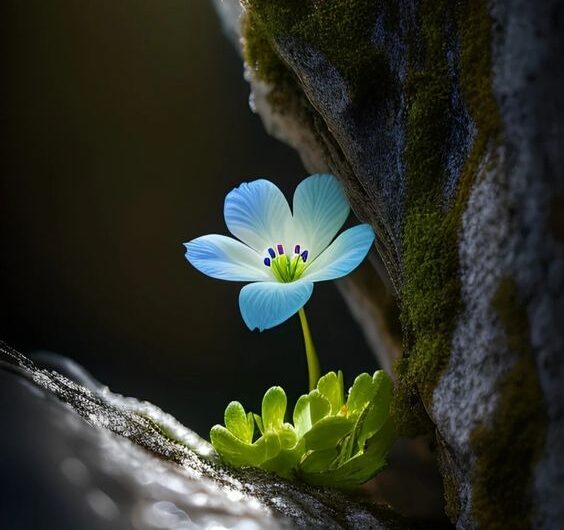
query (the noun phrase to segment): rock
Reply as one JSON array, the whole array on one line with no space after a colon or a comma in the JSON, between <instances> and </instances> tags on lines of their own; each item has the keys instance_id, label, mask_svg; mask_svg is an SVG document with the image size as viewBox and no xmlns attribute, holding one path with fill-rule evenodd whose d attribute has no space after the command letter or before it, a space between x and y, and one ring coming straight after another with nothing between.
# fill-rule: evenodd
<instances>
[{"instance_id":1,"label":"rock","mask_svg":"<svg viewBox=\"0 0 564 530\"><path fill-rule=\"evenodd\" d=\"M401 1L305 2L301 0L243 0L241 37L254 108L261 116L268 131L298 149L309 172L331 171L341 179L358 219L372 223L377 234L376 248L388 278L382 279L375 266L341 287L384 367L391 369L403 343L403 356L393 372L398 379L395 418L405 435L434 433L449 515L459 528L564 528L564 329L559 323L564 312L564 88L564 5L558 0ZM366 289L368 277L380 285L392 284L401 312L401 339L395 331L397 319L381 289ZM231 0L232 17L238 18L237 1Z\"/></svg>"},{"instance_id":2,"label":"rock","mask_svg":"<svg viewBox=\"0 0 564 530\"><path fill-rule=\"evenodd\" d=\"M152 404L114 394L100 384L91 384L89 389L50 368L39 368L29 359L0 343L0 420L3 432L1 442L3 491L0 524L2 528L45 528L45 520L50 521L49 528L79 528L89 530L131 530L230 528L239 530L297 528L405 530L412 527L385 507L365 504L338 492L313 488L306 485L285 481L271 474L233 470L223 465L208 443ZM72 367L67 373L79 374L81 381L94 381L83 369L65 359L42 356L49 365Z\"/></svg>"}]
</instances>

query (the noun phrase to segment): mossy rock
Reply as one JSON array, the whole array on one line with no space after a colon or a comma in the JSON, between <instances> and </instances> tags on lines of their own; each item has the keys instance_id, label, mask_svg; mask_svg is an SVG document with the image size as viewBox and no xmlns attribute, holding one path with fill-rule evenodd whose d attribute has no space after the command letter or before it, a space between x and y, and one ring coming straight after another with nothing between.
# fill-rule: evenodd
<instances>
[{"instance_id":1,"label":"mossy rock","mask_svg":"<svg viewBox=\"0 0 564 530\"><path fill-rule=\"evenodd\" d=\"M564 329L558 325L564 302L564 254L560 213L564 167L564 104L562 8L557 1L512 3L508 0L413 1L245 0L244 52L252 74L269 85L271 104L260 112L291 115L315 140L314 145L297 142L295 129L286 131L288 141L310 162L312 148L322 155L322 168L310 163L308 170L331 170L342 180L357 217L373 225L377 234L376 248L393 287L401 314L403 356L396 366L397 396L394 406L396 422L406 436L427 433L437 436L437 451L444 477L448 512L461 528L551 528L564 525L564 504L559 501L564 465L563 436L564 396L558 376L564 373ZM368 333L392 333L396 322L362 319ZM360 303L355 309L357 314L369 305ZM365 293L374 307L373 292Z\"/></svg>"}]
</instances>

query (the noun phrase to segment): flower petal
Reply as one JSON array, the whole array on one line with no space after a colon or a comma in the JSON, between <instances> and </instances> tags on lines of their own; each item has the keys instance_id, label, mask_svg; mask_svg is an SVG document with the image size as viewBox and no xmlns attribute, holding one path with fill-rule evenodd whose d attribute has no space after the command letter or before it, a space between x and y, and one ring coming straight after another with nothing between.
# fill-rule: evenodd
<instances>
[{"instance_id":1,"label":"flower petal","mask_svg":"<svg viewBox=\"0 0 564 530\"><path fill-rule=\"evenodd\" d=\"M260 179L248 183L244 183L230 192L226 197L224 207L224 215L226 224L231 233L248 245L260 253L264 252L267 248L284 242L286 233L292 221L292 216L288 203L279 188L269 181Z\"/></svg>"},{"instance_id":2,"label":"flower petal","mask_svg":"<svg viewBox=\"0 0 564 530\"><path fill-rule=\"evenodd\" d=\"M328 174L315 174L302 181L295 190L293 201L294 231L295 243L301 243L303 247L308 249L311 258L318 256L330 243L349 215L350 208L341 185L335 176Z\"/></svg>"},{"instance_id":3,"label":"flower petal","mask_svg":"<svg viewBox=\"0 0 564 530\"><path fill-rule=\"evenodd\" d=\"M257 328L261 331L271 328L285 321L297 312L308 300L312 294L313 282L299 280L291 283L266 282L252 283L243 287L240 293L239 302L242 317L249 329L253 330Z\"/></svg>"},{"instance_id":4,"label":"flower petal","mask_svg":"<svg viewBox=\"0 0 564 530\"><path fill-rule=\"evenodd\" d=\"M263 281L273 279L263 264L261 256L251 248L232 238L216 234L212 234L197 238L185 244L187 260L196 268L205 274L214 278L233 281Z\"/></svg>"},{"instance_id":5,"label":"flower petal","mask_svg":"<svg viewBox=\"0 0 564 530\"><path fill-rule=\"evenodd\" d=\"M374 240L375 236L373 229L369 224L362 224L351 228L342 233L335 240L303 273L302 279L314 282L335 279L346 275L356 268L366 256Z\"/></svg>"}]
</instances>

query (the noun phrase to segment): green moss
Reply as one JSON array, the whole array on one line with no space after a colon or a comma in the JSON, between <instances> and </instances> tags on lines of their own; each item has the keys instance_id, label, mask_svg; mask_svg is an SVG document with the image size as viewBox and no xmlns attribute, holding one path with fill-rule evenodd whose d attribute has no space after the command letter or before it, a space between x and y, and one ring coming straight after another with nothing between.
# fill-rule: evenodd
<instances>
[{"instance_id":1,"label":"green moss","mask_svg":"<svg viewBox=\"0 0 564 530\"><path fill-rule=\"evenodd\" d=\"M257 56L270 55L268 48L273 49L273 41L278 37L291 36L300 38L323 53L334 67L340 72L348 86L351 97L358 102L366 98L382 98L387 92L392 81L388 61L383 50L373 46L371 42L373 28L380 11L377 4L370 0L345 0L333 1L295 0L245 0L244 3L251 23L246 33L247 48L246 58L248 63L256 67L257 76L265 81L280 77L279 65L274 63L269 56L267 60L255 61ZM383 19L387 28L397 22L394 10L386 10L391 14Z\"/></svg>"},{"instance_id":2,"label":"green moss","mask_svg":"<svg viewBox=\"0 0 564 530\"><path fill-rule=\"evenodd\" d=\"M407 190L403 237L402 321L407 339L405 356L398 365L398 389L397 400L394 406L395 418L406 436L421 433L430 426L423 406L431 403L431 394L448 360L451 338L460 297L459 293L457 240L458 218L451 212L445 214L442 205L445 154L451 118L450 93L451 89L445 52L446 38L444 27L449 18L453 16L449 1L423 3L419 12L423 58L412 57L412 65L406 84L406 142L405 155Z\"/></svg>"},{"instance_id":3,"label":"green moss","mask_svg":"<svg viewBox=\"0 0 564 530\"><path fill-rule=\"evenodd\" d=\"M524 307L519 301L516 285L510 278L504 278L499 285L492 303L500 317L506 333L506 342L509 349L517 358L513 367L500 383L498 400L491 425L482 425L474 429L471 435L471 445L477 459L472 477L473 501L473 514L481 530L498 530L507 529L524 530L532 528L530 517L532 507L529 495L533 470L543 448L547 421L542 394L537 376L535 361L530 341L528 320Z\"/></svg>"},{"instance_id":4,"label":"green moss","mask_svg":"<svg viewBox=\"0 0 564 530\"><path fill-rule=\"evenodd\" d=\"M448 14L448 7L439 1L428 4L420 12L424 50L421 68L411 72L406 89L408 108L406 119L407 145L405 153L408 187L403 243L404 267L404 287L402 293L402 317L407 338L407 353L398 366L400 392L395 407L395 418L408 434L420 433L430 424L426 421L424 405L430 405L433 391L448 361L454 324L461 309L458 254L458 237L461 218L473 184L478 177L479 166L488 152L490 165L495 163L495 147L501 136L501 121L496 101L491 90L490 53L490 21L486 0L472 1L458 3L456 16L460 41L459 77L463 96L477 129L474 144L461 173L453 206L445 213L441 207L440 192L444 175L445 139L449 129L447 92L448 88L440 30ZM514 283L503 281L493 302L507 330L507 345L519 358L500 386L500 399L491 425L478 427L472 432L471 443L477 459L473 475L473 513L481 529L530 528L528 494L534 464L543 445L546 419L529 339L527 318L518 303ZM445 480L446 511L455 520L458 512L458 486L454 480Z\"/></svg>"},{"instance_id":5,"label":"green moss","mask_svg":"<svg viewBox=\"0 0 564 530\"><path fill-rule=\"evenodd\" d=\"M406 353L398 365L398 391L393 415L405 435L422 434L430 425L424 407L431 404L433 391L448 363L455 324L461 308L458 249L458 242L461 220L472 185L476 180L480 164L489 146L493 147L499 138L501 120L491 88L490 55L490 18L485 0L466 0L456 4L443 0L436 0L420 4L419 17L420 35L414 35L410 47L410 71L405 90L407 107L405 160L407 184L406 210L403 237L403 262L402 317L406 338ZM445 172L446 147L452 116L450 95L452 88L447 69L446 49L453 46L452 29L457 29L460 42L459 76L462 94L478 130L473 147L461 172L454 204L445 212L442 197ZM457 508L453 505L448 508L454 513Z\"/></svg>"},{"instance_id":6,"label":"green moss","mask_svg":"<svg viewBox=\"0 0 564 530\"><path fill-rule=\"evenodd\" d=\"M301 106L301 102L304 97L292 73L273 48L271 40L264 25L251 10L244 19L243 33L245 37L243 50L246 62L259 80L266 82L272 87L269 97L269 103L279 112L293 111Z\"/></svg>"},{"instance_id":7,"label":"green moss","mask_svg":"<svg viewBox=\"0 0 564 530\"><path fill-rule=\"evenodd\" d=\"M494 139L498 139L501 133L501 118L498 106L491 88L491 28L492 22L489 12L487 0L467 0L460 2L458 15L460 42L460 80L463 96L471 115L476 122L478 130L468 169L476 169L476 165L487 147L488 142Z\"/></svg>"},{"instance_id":8,"label":"green moss","mask_svg":"<svg viewBox=\"0 0 564 530\"><path fill-rule=\"evenodd\" d=\"M442 474L445 505L445 512L448 518L452 521L457 521L460 509L459 484L452 472L452 468L449 468Z\"/></svg>"}]
</instances>

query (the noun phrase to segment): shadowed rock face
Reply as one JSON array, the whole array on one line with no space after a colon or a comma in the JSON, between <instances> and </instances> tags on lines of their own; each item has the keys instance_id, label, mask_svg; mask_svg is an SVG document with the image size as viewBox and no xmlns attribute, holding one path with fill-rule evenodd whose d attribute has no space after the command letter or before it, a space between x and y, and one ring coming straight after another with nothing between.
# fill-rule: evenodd
<instances>
[{"instance_id":1,"label":"shadowed rock face","mask_svg":"<svg viewBox=\"0 0 564 530\"><path fill-rule=\"evenodd\" d=\"M297 149L309 171L332 171L342 181L357 217L373 225L377 234L376 249L387 274L378 285L391 285L401 310L402 336L398 338L385 289L366 288L368 278L378 278L377 259L340 287L384 366L389 368L404 349L393 373L397 380L396 420L406 435L434 432L449 515L459 528L555 528L564 526L564 356L564 332L560 322L564 313L564 222L561 214L564 192L564 6L557 0L401 1L245 0L241 20L233 9L228 20L232 33L239 28L253 105L269 132Z\"/></svg>"},{"instance_id":2,"label":"shadowed rock face","mask_svg":"<svg viewBox=\"0 0 564 530\"><path fill-rule=\"evenodd\" d=\"M0 344L0 421L4 430L1 442L2 480L12 485L3 495L0 522L1 528L79 528L89 530L155 530L160 529L191 530L211 528L244 529L319 528L330 529L369 529L382 530L411 528L385 508L363 505L339 493L288 482L270 474L236 471L227 468L219 461L210 445L154 405L114 394L91 378L84 370L68 360L50 356L41 358L46 368L39 368L28 358Z\"/></svg>"}]
</instances>

